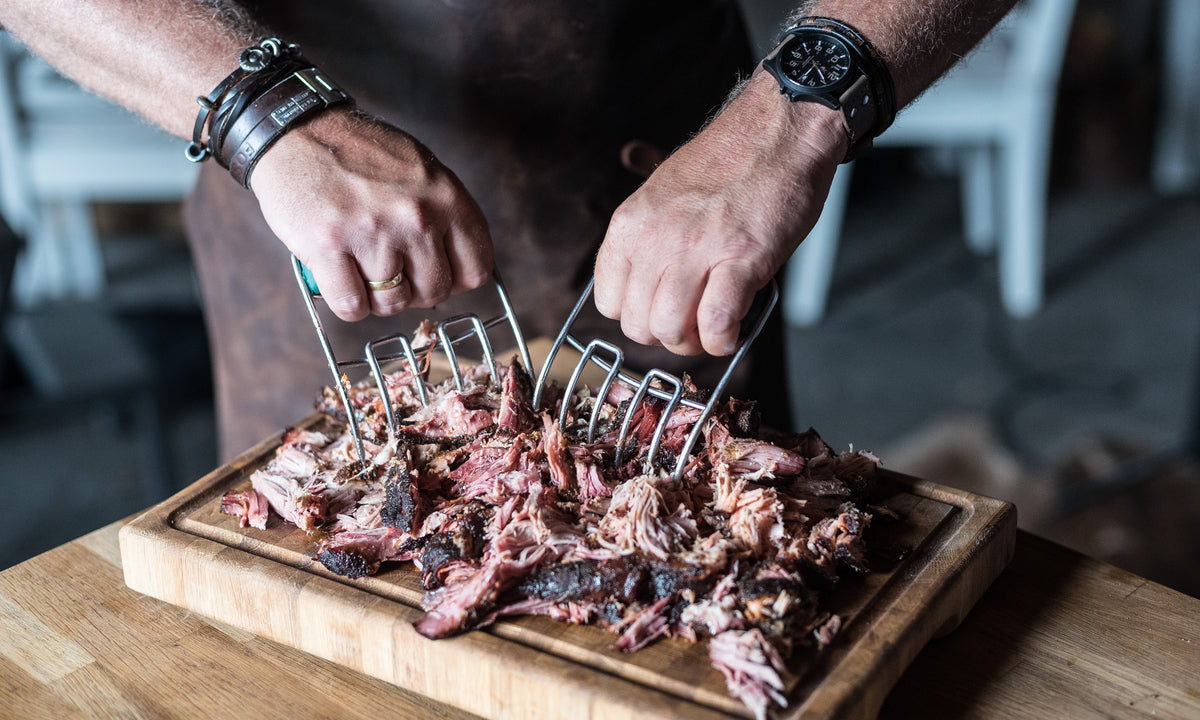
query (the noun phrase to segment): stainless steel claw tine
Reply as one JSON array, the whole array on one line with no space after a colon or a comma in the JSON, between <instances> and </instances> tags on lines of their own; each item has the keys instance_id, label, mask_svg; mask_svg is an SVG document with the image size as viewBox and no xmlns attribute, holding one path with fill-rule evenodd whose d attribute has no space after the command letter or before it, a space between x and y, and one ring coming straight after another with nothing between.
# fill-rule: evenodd
<instances>
[{"instance_id":1,"label":"stainless steel claw tine","mask_svg":"<svg viewBox=\"0 0 1200 720\"><path fill-rule=\"evenodd\" d=\"M498 269L493 268L493 279L495 283L497 293L517 345L525 372L532 376L533 372L532 362L528 347L516 318L516 314L500 276Z\"/></svg>"},{"instance_id":2,"label":"stainless steel claw tine","mask_svg":"<svg viewBox=\"0 0 1200 720\"><path fill-rule=\"evenodd\" d=\"M365 465L367 460L361 434L350 399L348 389L342 377L341 366L335 356L331 345L313 301L314 291L305 276L305 269L296 256L292 253L291 258L294 275L320 343L333 378L333 384L337 390L347 416L348 423L360 462Z\"/></svg>"},{"instance_id":3,"label":"stainless steel claw tine","mask_svg":"<svg viewBox=\"0 0 1200 720\"><path fill-rule=\"evenodd\" d=\"M674 390L656 426L646 460L647 465L652 467L667 423L682 397L683 387L682 381L674 375L658 369L652 369L645 376L639 385L625 412L617 442L616 461L618 466L622 465L625 444L633 415L647 393L653 380L657 379L674 386ZM681 461L677 460L676 467L677 471Z\"/></svg>"},{"instance_id":4,"label":"stainless steel claw tine","mask_svg":"<svg viewBox=\"0 0 1200 720\"><path fill-rule=\"evenodd\" d=\"M499 382L493 350L483 322L477 315L468 313L451 317L444 320L437 325L437 334L442 348L450 364L451 371L458 391L463 392L465 388L458 365L454 344L449 335L449 327L464 322L468 322L472 325L474 333L479 340L485 360L494 384Z\"/></svg>"},{"instance_id":5,"label":"stainless steel claw tine","mask_svg":"<svg viewBox=\"0 0 1200 720\"><path fill-rule=\"evenodd\" d=\"M390 342L395 342L399 343L413 375L413 382L423 407L428 404L427 394L414 351L411 344L404 334L395 334L368 341L365 346L364 353L381 396L387 419L389 430L394 437L398 430L394 409L388 390L384 373L376 351L377 347Z\"/></svg>"},{"instance_id":6,"label":"stainless steel claw tine","mask_svg":"<svg viewBox=\"0 0 1200 720\"><path fill-rule=\"evenodd\" d=\"M727 366L725 372L712 390L708 400L688 436L680 452L672 478L677 481L681 479L688 459L703 430L704 426L720 400L735 370L753 342L762 331L779 298L779 288L777 282L773 280L768 287L760 291L761 301L758 315Z\"/></svg>"},{"instance_id":7,"label":"stainless steel claw tine","mask_svg":"<svg viewBox=\"0 0 1200 720\"><path fill-rule=\"evenodd\" d=\"M561 430L566 432L570 399L575 391L582 373L588 362L592 360L597 350L603 349L613 354L606 377L594 401L588 427L587 443L594 442L596 425L600 414L599 410L606 397L613 382L619 373L623 360L623 352L613 344L600 339L595 339L589 344L574 368L561 405L558 422Z\"/></svg>"},{"instance_id":8,"label":"stainless steel claw tine","mask_svg":"<svg viewBox=\"0 0 1200 720\"><path fill-rule=\"evenodd\" d=\"M585 303L590 296L594 285L594 278L592 278L581 294L568 317L561 327L555 339L550 348L536 379L532 400L532 406L535 411L540 409L542 391L547 383L550 369L564 341L570 340L569 332Z\"/></svg>"},{"instance_id":9,"label":"stainless steel claw tine","mask_svg":"<svg viewBox=\"0 0 1200 720\"><path fill-rule=\"evenodd\" d=\"M388 341L401 340L405 358L414 374L419 396L423 405L428 405L428 397L416 362L416 353L433 351L432 345L415 350L407 339L399 335L393 335L371 341L365 346L365 358L345 361L337 360L313 300L320 292L314 277L293 252L291 260L294 275L320 343L348 420L350 432L354 440L359 460L366 465L367 459L361 434L349 395L348 380L344 383L342 369L369 365L382 394L389 427L394 434L397 425L394 410L385 386L380 361L396 359L392 357L379 358L374 347ZM514 309L498 271L493 268L492 279L505 313L489 319L486 323L473 314L466 314L447 319L438 325L438 340L449 358L457 389L463 391L463 383L453 344L474 335L478 338L494 382L498 380L494 353L486 329L506 319L516 342L525 370L532 373L532 362L528 347L520 328ZM470 321L471 331L453 341L445 330L448 326L461 321Z\"/></svg>"}]
</instances>

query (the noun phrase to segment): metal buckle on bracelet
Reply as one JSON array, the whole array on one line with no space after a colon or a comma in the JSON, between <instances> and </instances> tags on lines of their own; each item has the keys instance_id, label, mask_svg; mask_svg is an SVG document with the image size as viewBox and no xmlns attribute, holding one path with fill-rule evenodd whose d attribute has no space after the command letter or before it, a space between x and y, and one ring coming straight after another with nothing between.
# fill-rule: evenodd
<instances>
[{"instance_id":1,"label":"metal buckle on bracelet","mask_svg":"<svg viewBox=\"0 0 1200 720\"><path fill-rule=\"evenodd\" d=\"M342 89L327 79L314 67L311 67L294 72L294 76L317 95L327 106L346 100L348 96Z\"/></svg>"},{"instance_id":2,"label":"metal buckle on bracelet","mask_svg":"<svg viewBox=\"0 0 1200 720\"><path fill-rule=\"evenodd\" d=\"M239 56L239 68L245 72L250 73L264 69L270 65L274 59L286 53L297 49L296 44L285 44L277 38L266 38L257 45L245 48Z\"/></svg>"}]
</instances>

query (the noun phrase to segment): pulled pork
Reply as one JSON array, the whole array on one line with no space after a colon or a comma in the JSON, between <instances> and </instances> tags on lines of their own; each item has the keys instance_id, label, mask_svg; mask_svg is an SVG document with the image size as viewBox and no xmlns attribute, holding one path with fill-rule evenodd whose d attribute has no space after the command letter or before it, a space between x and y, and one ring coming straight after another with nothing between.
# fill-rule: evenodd
<instances>
[{"instance_id":1,"label":"pulled pork","mask_svg":"<svg viewBox=\"0 0 1200 720\"><path fill-rule=\"evenodd\" d=\"M357 385L350 396L370 460L361 464L332 389L324 390L322 403L336 432L288 431L270 463L252 474L251 489L226 495L220 507L246 525L265 527L267 507L304 531L323 530L315 558L331 571L352 578L375 573L384 562L412 561L427 591L417 631L433 639L484 626L505 615L540 614L571 623L595 623L619 635L615 646L631 653L663 637L709 639L710 660L726 677L728 689L762 718L773 705L787 706L786 659L795 645L826 645L841 626L839 618L821 610L822 597L845 571L865 572L863 534L872 517L861 505L879 462L867 453L836 453L813 431L767 441L759 439L753 404L730 398L703 426L703 438L678 482L671 477L672 461L650 468L644 453L665 404L650 399L634 410L631 426L637 453L617 467L615 445L627 399L614 392L601 404L601 433L593 444L584 441L594 398L584 389L559 401L569 403L567 431L557 425L558 409L532 410L529 375L515 362L500 369L495 384L483 367L470 370L462 392L449 382L431 388L428 405L421 407L408 372L390 376L386 385L401 424L391 435L377 389ZM683 407L668 421L659 457L677 458L696 413Z\"/></svg>"}]
</instances>

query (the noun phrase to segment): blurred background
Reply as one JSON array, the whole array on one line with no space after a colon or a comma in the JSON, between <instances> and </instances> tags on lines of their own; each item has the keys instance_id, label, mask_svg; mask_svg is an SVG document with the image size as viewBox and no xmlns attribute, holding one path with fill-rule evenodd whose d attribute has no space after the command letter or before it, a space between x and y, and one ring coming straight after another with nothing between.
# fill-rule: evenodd
<instances>
[{"instance_id":1,"label":"blurred background","mask_svg":"<svg viewBox=\"0 0 1200 720\"><path fill-rule=\"evenodd\" d=\"M781 311L788 323L789 391L796 425L815 428L836 448L872 449L889 468L1015 502L1024 528L1192 595L1200 596L1200 46L1200 2L1183 0L1024 0L1016 13L955 71L904 112L873 153L840 171L822 220L787 267ZM12 513L0 526L0 569L140 510L217 467L207 338L178 208L195 172L182 158L182 144L74 87L0 33L0 322L0 488ZM750 32L761 53L768 51L789 2L744 0Z\"/></svg>"}]
</instances>

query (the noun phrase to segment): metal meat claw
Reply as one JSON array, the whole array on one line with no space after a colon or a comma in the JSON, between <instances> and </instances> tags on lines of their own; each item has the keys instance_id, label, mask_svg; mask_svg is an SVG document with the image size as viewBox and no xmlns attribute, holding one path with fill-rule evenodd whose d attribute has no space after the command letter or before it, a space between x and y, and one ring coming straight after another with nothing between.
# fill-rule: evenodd
<instances>
[{"instance_id":1,"label":"metal meat claw","mask_svg":"<svg viewBox=\"0 0 1200 720\"><path fill-rule=\"evenodd\" d=\"M621 463L632 420L637 407L649 396L667 403L655 428L645 462L648 467L653 467L659 450L664 432L673 413L681 406L700 411L675 462L672 478L679 480L706 421L716 407L735 369L754 340L758 337L778 300L779 288L775 279L757 294L751 309L743 323L737 348L719 382L703 404L683 396L684 382L676 376L660 369L650 369L641 379L622 371L624 354L618 346L603 340L593 339L585 344L570 335L570 330L593 289L594 277L587 285L555 340L541 369L534 387L533 408L538 411L551 366L562 345L566 343L582 354L566 387L558 421L561 430L567 431L569 399L573 396L583 371L589 362L606 371L606 377L594 399L588 427L587 442L594 442L600 403L606 398L614 381L619 381L636 390L624 413L617 443L617 463ZM607 359L600 352L608 352Z\"/></svg>"},{"instance_id":2,"label":"metal meat claw","mask_svg":"<svg viewBox=\"0 0 1200 720\"><path fill-rule=\"evenodd\" d=\"M477 338L494 381L498 378L493 349L487 330L507 320L525 368L532 369L529 351L518 323L506 290L497 271L493 270L493 282L504 312L485 321L473 313L466 313L447 318L436 324L436 340L415 349L404 334L394 334L372 339L365 344L363 358L340 361L336 358L313 299L321 295L307 268L292 254L291 260L296 281L300 289L345 411L359 459L365 465L367 460L361 434L350 398L347 382L343 381L343 371L357 367L368 366L380 392L390 433L394 435L398 429L397 420L386 385L383 364L400 360L405 361L413 376L414 386L423 405L429 404L424 378L433 351L440 347L446 356L457 387L460 391L464 389L463 379L459 370L455 346L472 337ZM391 344L399 345L399 353L380 354L378 348ZM455 336L454 329L466 325L466 331Z\"/></svg>"}]
</instances>

